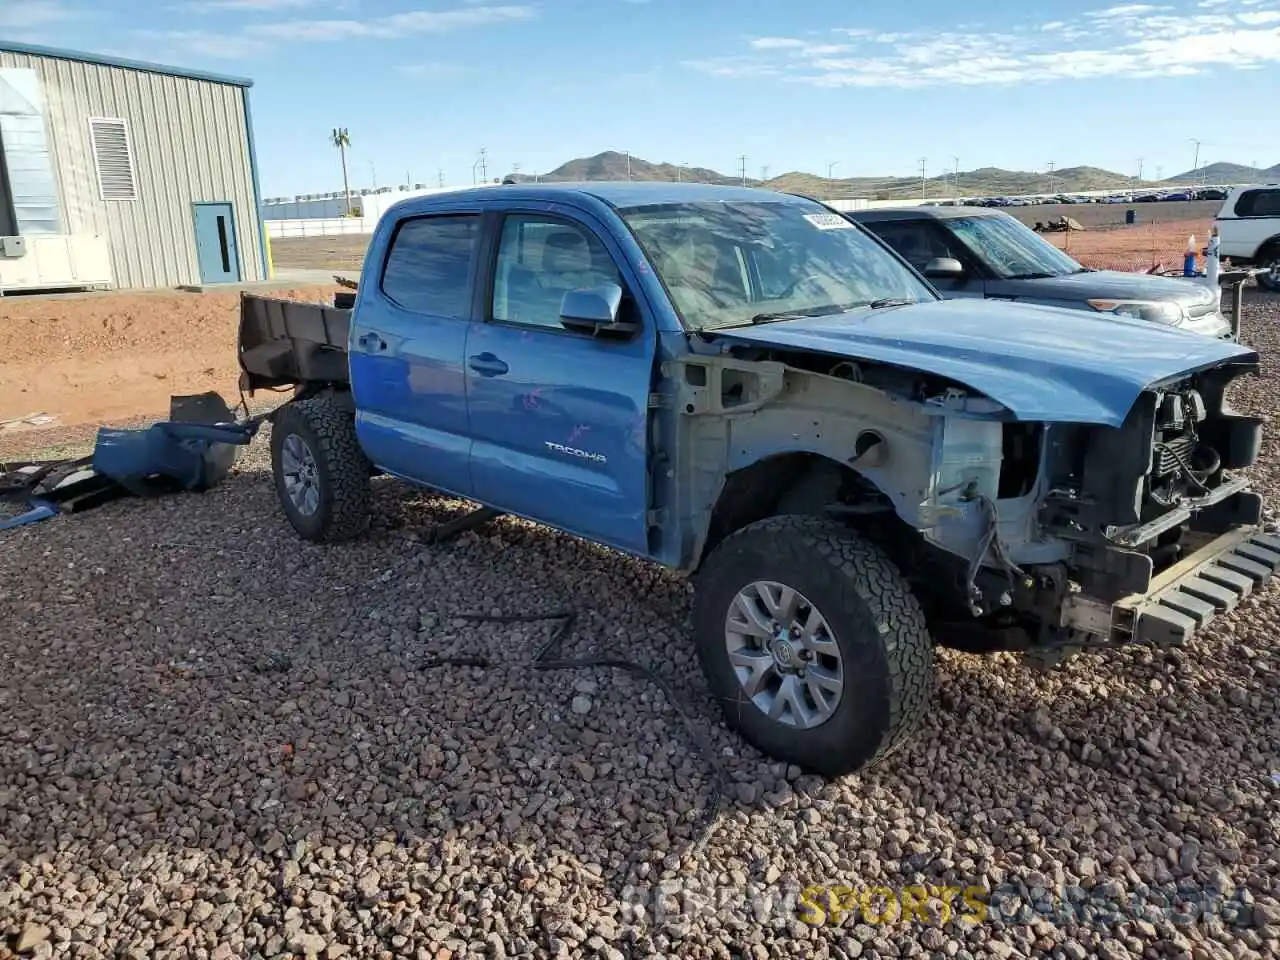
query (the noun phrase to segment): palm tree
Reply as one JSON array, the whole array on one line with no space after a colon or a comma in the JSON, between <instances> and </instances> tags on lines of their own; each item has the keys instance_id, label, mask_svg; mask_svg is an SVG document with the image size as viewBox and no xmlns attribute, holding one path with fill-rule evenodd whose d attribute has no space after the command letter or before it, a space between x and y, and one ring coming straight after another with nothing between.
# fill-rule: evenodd
<instances>
[{"instance_id":1,"label":"palm tree","mask_svg":"<svg viewBox=\"0 0 1280 960\"><path fill-rule=\"evenodd\" d=\"M345 204L347 217L351 215L351 200L345 156L345 150L351 146L351 142L347 128L333 128L331 135L331 144L340 151L343 176Z\"/></svg>"}]
</instances>

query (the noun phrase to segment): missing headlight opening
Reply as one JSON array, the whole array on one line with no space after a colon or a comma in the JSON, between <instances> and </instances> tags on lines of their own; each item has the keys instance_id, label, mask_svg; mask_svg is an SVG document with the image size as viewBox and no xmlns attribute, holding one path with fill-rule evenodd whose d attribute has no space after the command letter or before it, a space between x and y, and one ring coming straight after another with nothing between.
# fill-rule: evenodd
<instances>
[{"instance_id":1,"label":"missing headlight opening","mask_svg":"<svg viewBox=\"0 0 1280 960\"><path fill-rule=\"evenodd\" d=\"M1040 469L1044 436L1044 425L1036 423L1006 422L1003 428L1002 461L998 489L998 499L1009 499L1025 496L1033 490Z\"/></svg>"}]
</instances>

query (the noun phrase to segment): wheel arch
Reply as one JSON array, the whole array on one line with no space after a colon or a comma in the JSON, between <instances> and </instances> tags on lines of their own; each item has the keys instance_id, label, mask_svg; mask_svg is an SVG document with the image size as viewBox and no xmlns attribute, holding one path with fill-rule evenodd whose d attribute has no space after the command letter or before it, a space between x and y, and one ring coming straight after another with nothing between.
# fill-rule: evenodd
<instances>
[{"instance_id":1,"label":"wheel arch","mask_svg":"<svg viewBox=\"0 0 1280 960\"><path fill-rule=\"evenodd\" d=\"M1261 262L1268 254L1280 254L1280 233L1277 233L1260 243L1256 250L1253 258L1255 262Z\"/></svg>"},{"instance_id":2,"label":"wheel arch","mask_svg":"<svg viewBox=\"0 0 1280 960\"><path fill-rule=\"evenodd\" d=\"M707 521L693 550L690 573L699 569L709 554L730 535L755 522L782 514L831 516L826 508L837 503L842 493L853 501L846 506L858 504L874 505L898 519L893 499L863 472L824 453L804 449L765 455L726 474L716 496Z\"/></svg>"}]
</instances>

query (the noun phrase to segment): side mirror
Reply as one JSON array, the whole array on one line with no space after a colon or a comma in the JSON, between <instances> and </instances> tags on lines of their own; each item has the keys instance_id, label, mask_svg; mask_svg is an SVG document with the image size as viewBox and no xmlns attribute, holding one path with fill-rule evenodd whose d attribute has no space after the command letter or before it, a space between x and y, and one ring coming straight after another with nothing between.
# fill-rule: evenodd
<instances>
[{"instance_id":1,"label":"side mirror","mask_svg":"<svg viewBox=\"0 0 1280 960\"><path fill-rule=\"evenodd\" d=\"M618 317L623 293L622 289L617 283L607 283L599 286L567 291L563 296L560 311L561 324L567 329L594 335L607 334L630 336L640 328L635 322L619 321Z\"/></svg>"},{"instance_id":2,"label":"side mirror","mask_svg":"<svg viewBox=\"0 0 1280 960\"><path fill-rule=\"evenodd\" d=\"M923 272L925 277L933 279L955 279L963 276L965 271L962 263L954 258L945 257L932 259L926 264Z\"/></svg>"}]
</instances>

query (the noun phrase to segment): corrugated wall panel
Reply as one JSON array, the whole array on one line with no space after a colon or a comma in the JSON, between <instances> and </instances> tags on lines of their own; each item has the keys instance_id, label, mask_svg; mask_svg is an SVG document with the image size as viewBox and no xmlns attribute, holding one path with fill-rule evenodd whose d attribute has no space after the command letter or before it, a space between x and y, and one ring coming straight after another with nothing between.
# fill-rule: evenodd
<instances>
[{"instance_id":1,"label":"corrugated wall panel","mask_svg":"<svg viewBox=\"0 0 1280 960\"><path fill-rule=\"evenodd\" d=\"M50 124L49 137L65 221L73 232L99 233L108 237L117 284L122 287L160 287L199 282L193 204L199 202L232 202L242 279L263 280L266 268L262 261L242 87L86 63L0 51L0 66L31 67L40 75ZM138 201L100 201L87 121L92 117L124 118L128 123L139 194Z\"/></svg>"}]
</instances>

